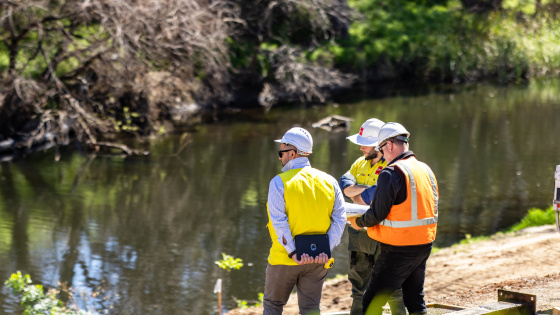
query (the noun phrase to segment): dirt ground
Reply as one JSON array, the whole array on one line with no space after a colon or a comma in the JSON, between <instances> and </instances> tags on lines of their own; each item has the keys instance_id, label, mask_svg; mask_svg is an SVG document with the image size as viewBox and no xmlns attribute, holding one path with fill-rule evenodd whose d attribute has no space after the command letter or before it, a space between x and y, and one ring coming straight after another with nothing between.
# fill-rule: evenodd
<instances>
[{"instance_id":1,"label":"dirt ground","mask_svg":"<svg viewBox=\"0 0 560 315\"><path fill-rule=\"evenodd\" d=\"M431 255L428 261L425 288L426 302L467 307L472 307L497 302L497 290L501 289L537 295L537 313L551 314L554 307L560 307L560 235L553 225L529 228L512 235L497 235L488 240L445 248ZM321 304L322 314L346 311L350 309L351 302L350 293L351 286L347 279L336 279L325 282ZM298 314L297 299L293 293L284 310L284 314ZM231 310L227 315L250 314L262 314L262 307L242 310Z\"/></svg>"}]
</instances>

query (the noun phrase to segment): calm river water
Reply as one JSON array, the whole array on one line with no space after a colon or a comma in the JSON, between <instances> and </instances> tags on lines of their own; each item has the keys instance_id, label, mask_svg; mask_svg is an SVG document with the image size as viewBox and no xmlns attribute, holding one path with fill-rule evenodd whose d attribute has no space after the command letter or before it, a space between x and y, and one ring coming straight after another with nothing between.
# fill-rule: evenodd
<instances>
[{"instance_id":1,"label":"calm river water","mask_svg":"<svg viewBox=\"0 0 560 315\"><path fill-rule=\"evenodd\" d=\"M429 164L437 176L440 193L440 216L436 246L447 246L465 237L492 233L516 223L531 207L548 207L553 197L553 176L555 165L560 164L560 80L543 80L520 86L498 87L486 85L406 94L396 93L388 97L313 108L274 108L268 113L258 110L244 114L232 114L225 122L202 126L184 138L177 136L157 140L150 144L151 155L145 158L95 157L64 149L58 163L52 150L0 165L0 278L5 279L18 270L30 274L34 281L50 286L64 281L73 287L78 306L108 314L215 314L217 295L212 292L217 278L223 278L226 309L234 307L234 297L254 303L259 292L263 292L266 260L270 242L267 229L266 201L269 181L282 169L277 156L278 145L273 142L292 126L303 126L313 134L315 146L310 159L312 165L339 178L362 152L344 137L357 132L362 122L371 117L400 122L411 132L411 148L419 159ZM355 119L350 130L334 133L310 127L312 123L332 113ZM223 252L241 258L245 264L243 268L226 273L214 263ZM336 263L330 274L347 273L347 234L335 251ZM18 308L18 300L4 288L0 292L0 313L14 313Z\"/></svg>"}]
</instances>

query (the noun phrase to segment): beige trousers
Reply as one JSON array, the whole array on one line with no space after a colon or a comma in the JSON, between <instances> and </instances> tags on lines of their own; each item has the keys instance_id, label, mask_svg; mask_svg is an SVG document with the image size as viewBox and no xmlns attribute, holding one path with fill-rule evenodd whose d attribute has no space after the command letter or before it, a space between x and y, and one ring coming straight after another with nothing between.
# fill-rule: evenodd
<instances>
[{"instance_id":1,"label":"beige trousers","mask_svg":"<svg viewBox=\"0 0 560 315\"><path fill-rule=\"evenodd\" d=\"M263 298L264 315L278 315L282 314L284 305L286 304L295 285L297 291L298 303L300 314L308 315L309 314L320 314L319 307L323 284L327 274L327 269L325 269L323 264L310 264L293 266L283 265L272 265L268 264L266 271L264 299Z\"/></svg>"}]
</instances>

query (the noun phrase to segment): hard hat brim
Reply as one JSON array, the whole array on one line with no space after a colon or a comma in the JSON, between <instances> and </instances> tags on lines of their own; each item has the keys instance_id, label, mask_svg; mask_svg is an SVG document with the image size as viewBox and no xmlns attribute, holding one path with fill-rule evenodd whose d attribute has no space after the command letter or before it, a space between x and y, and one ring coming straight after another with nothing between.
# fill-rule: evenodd
<instances>
[{"instance_id":1,"label":"hard hat brim","mask_svg":"<svg viewBox=\"0 0 560 315\"><path fill-rule=\"evenodd\" d=\"M283 141L283 139L278 139L274 140L274 142L281 143L289 144L295 146L299 151L309 154L313 153L312 152L312 150L305 150L305 151L298 148L297 147L297 146L291 143L286 140Z\"/></svg>"},{"instance_id":2,"label":"hard hat brim","mask_svg":"<svg viewBox=\"0 0 560 315\"><path fill-rule=\"evenodd\" d=\"M346 138L349 140L353 143L362 146L369 146L374 147L372 146L377 146L378 142L378 138L377 137L371 138L367 138L363 137L358 134L354 134Z\"/></svg>"}]
</instances>

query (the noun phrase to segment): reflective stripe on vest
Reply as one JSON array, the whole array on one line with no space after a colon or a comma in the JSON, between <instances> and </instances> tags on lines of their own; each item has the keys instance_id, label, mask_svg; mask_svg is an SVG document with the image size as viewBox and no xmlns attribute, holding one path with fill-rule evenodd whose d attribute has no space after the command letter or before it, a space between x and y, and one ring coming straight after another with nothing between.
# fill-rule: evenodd
<instances>
[{"instance_id":1,"label":"reflective stripe on vest","mask_svg":"<svg viewBox=\"0 0 560 315\"><path fill-rule=\"evenodd\" d=\"M419 162L419 165L427 172L429 176L435 202L435 217L433 217L422 219L418 219L418 211L417 196L416 185L413 174L409 167L402 163L396 162L398 163L393 164L403 171L407 173L410 181L411 197L411 221L391 221L386 219L378 224L394 228L404 228L427 225L437 223L438 219L438 193L434 175L431 170L426 164Z\"/></svg>"},{"instance_id":2,"label":"reflective stripe on vest","mask_svg":"<svg viewBox=\"0 0 560 315\"><path fill-rule=\"evenodd\" d=\"M303 234L323 234L327 232L331 223L331 216L334 204L335 196L333 183L329 175L311 167L305 167L301 169L293 169L285 172L279 175L284 185L284 198L286 207L285 210L292 236ZM268 262L272 265L298 265L288 255L287 251L279 241L275 231L270 221L270 213L268 213L269 220L268 227L272 242L272 246L269 253Z\"/></svg>"},{"instance_id":3,"label":"reflective stripe on vest","mask_svg":"<svg viewBox=\"0 0 560 315\"><path fill-rule=\"evenodd\" d=\"M430 168L425 164L419 161L413 156L392 164L404 174L407 193L406 199L401 203L392 206L386 219L373 227L368 227L368 234L371 238L383 243L395 246L404 246L428 244L434 241L437 232L438 210L438 191L436 178Z\"/></svg>"}]
</instances>

